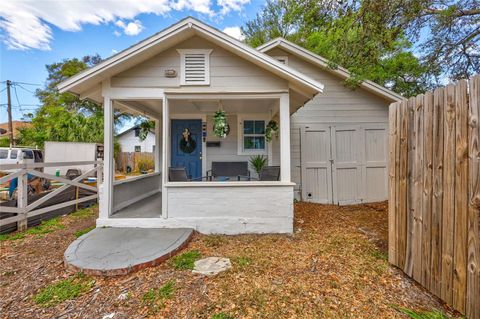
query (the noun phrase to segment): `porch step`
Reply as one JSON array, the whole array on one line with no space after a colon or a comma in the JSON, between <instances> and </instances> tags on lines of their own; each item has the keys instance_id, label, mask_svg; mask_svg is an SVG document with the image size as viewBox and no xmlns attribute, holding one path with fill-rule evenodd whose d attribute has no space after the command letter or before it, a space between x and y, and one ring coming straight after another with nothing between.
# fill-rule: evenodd
<instances>
[{"instance_id":1,"label":"porch step","mask_svg":"<svg viewBox=\"0 0 480 319\"><path fill-rule=\"evenodd\" d=\"M169 258L187 246L193 234L193 229L183 228L168 229L164 228L97 228L73 241L64 253L64 261L67 269L73 271L81 271L88 275L103 276L116 276L123 275L149 267L155 266Z\"/></svg>"}]
</instances>

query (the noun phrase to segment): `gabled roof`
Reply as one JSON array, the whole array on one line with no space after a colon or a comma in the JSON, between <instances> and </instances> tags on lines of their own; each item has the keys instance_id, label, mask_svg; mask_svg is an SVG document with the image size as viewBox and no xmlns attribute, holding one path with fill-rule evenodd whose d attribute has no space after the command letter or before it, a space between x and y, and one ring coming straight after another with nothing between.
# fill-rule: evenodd
<instances>
[{"instance_id":1,"label":"gabled roof","mask_svg":"<svg viewBox=\"0 0 480 319\"><path fill-rule=\"evenodd\" d=\"M259 66L288 81L296 87L300 88L312 95L312 96L323 91L323 84L308 77L290 67L286 66L267 55L220 31L207 25L202 22L191 17L189 17L156 34L124 50L93 67L77 74L62 82L57 86L60 92L68 91L77 94L99 83L105 79L121 72L179 43L196 34L231 51L233 53Z\"/></svg>"},{"instance_id":2,"label":"gabled roof","mask_svg":"<svg viewBox=\"0 0 480 319\"><path fill-rule=\"evenodd\" d=\"M334 69L329 66L330 62L326 59L306 49L283 38L279 37L268 42L256 48L258 51L265 53L275 48L279 48L303 59L326 70L327 71L344 79L349 78L351 75L348 70L340 66ZM363 88L390 101L399 101L404 99L401 95L390 90L372 81L366 80L359 85Z\"/></svg>"},{"instance_id":3,"label":"gabled roof","mask_svg":"<svg viewBox=\"0 0 480 319\"><path fill-rule=\"evenodd\" d=\"M139 125L135 125L135 126L129 128L123 131L116 135L117 139L118 138L136 129L140 129L140 126ZM152 130L149 130L149 134L150 133L154 135L156 133Z\"/></svg>"}]
</instances>

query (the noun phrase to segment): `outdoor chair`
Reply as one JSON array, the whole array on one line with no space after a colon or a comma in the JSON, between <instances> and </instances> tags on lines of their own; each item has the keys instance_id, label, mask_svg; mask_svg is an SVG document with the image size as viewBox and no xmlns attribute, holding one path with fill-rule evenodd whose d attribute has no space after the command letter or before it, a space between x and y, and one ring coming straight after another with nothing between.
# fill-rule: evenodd
<instances>
[{"instance_id":1,"label":"outdoor chair","mask_svg":"<svg viewBox=\"0 0 480 319\"><path fill-rule=\"evenodd\" d=\"M260 181L279 181L280 177L280 166L266 166L260 171L259 178Z\"/></svg>"},{"instance_id":2,"label":"outdoor chair","mask_svg":"<svg viewBox=\"0 0 480 319\"><path fill-rule=\"evenodd\" d=\"M194 181L198 181L203 179L203 177L189 179L187 175L186 168L184 167L175 168L173 167L169 167L169 181L174 182L183 182Z\"/></svg>"},{"instance_id":3,"label":"outdoor chair","mask_svg":"<svg viewBox=\"0 0 480 319\"><path fill-rule=\"evenodd\" d=\"M239 182L243 178L250 181L250 172L248 169L248 162L212 162L212 169L207 172L207 179L211 181L214 180L229 180L230 177L236 177Z\"/></svg>"}]
</instances>

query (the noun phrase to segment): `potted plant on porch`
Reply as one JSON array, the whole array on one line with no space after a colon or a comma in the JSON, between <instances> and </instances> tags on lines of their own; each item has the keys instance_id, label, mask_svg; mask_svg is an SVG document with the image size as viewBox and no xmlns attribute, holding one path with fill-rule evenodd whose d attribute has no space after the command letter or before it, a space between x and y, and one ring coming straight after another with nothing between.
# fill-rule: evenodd
<instances>
[{"instance_id":1,"label":"potted plant on porch","mask_svg":"<svg viewBox=\"0 0 480 319\"><path fill-rule=\"evenodd\" d=\"M266 165L267 161L267 157L262 155L254 155L256 156L251 156L249 162L252 167L258 175L259 177L261 171Z\"/></svg>"}]
</instances>

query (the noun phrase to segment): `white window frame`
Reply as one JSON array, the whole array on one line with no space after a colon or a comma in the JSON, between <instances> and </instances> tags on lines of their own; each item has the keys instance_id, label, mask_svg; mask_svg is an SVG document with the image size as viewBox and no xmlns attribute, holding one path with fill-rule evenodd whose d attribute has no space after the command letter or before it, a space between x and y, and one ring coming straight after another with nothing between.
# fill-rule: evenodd
<instances>
[{"instance_id":1,"label":"white window frame","mask_svg":"<svg viewBox=\"0 0 480 319\"><path fill-rule=\"evenodd\" d=\"M237 138L237 155L263 155L268 156L268 150L271 144L265 140L265 149L244 149L244 127L243 125L244 121L264 121L266 126L269 119L267 115L263 116L258 114L245 114L237 116L238 120L237 125L238 129Z\"/></svg>"},{"instance_id":2,"label":"white window frame","mask_svg":"<svg viewBox=\"0 0 480 319\"><path fill-rule=\"evenodd\" d=\"M180 85L185 86L193 86L206 85L210 85L210 55L213 50L211 49L177 49L177 51L180 55ZM205 81L192 83L187 83L185 79L185 56L188 54L205 54Z\"/></svg>"},{"instance_id":3,"label":"white window frame","mask_svg":"<svg viewBox=\"0 0 480 319\"><path fill-rule=\"evenodd\" d=\"M285 64L286 65L288 65L288 56L272 56L272 58L273 58L281 63ZM286 61L284 63L280 60Z\"/></svg>"}]
</instances>

